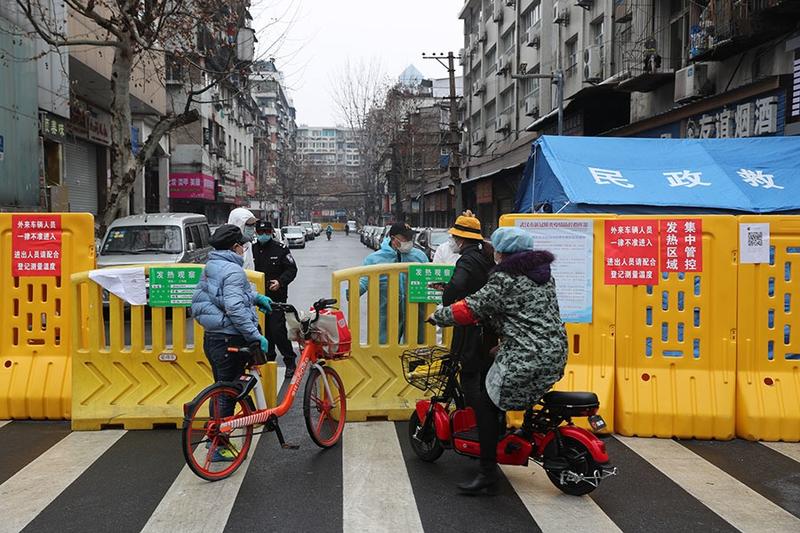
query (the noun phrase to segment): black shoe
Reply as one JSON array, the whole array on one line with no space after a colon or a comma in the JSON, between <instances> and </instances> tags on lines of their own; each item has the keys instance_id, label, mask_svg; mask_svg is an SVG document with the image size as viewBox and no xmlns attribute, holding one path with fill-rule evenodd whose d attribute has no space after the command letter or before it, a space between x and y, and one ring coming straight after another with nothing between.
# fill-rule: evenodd
<instances>
[{"instance_id":1,"label":"black shoe","mask_svg":"<svg viewBox=\"0 0 800 533\"><path fill-rule=\"evenodd\" d=\"M458 484L457 486L459 490L466 494L474 495L483 494L491 494L492 490L500 479L497 467L496 465L491 469L487 469L481 468L481 470L473 480Z\"/></svg>"}]
</instances>

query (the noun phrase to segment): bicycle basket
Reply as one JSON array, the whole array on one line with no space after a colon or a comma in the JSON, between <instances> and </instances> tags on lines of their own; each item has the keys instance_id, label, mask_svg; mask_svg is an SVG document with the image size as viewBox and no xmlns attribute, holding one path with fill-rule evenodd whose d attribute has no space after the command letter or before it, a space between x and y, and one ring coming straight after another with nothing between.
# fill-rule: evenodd
<instances>
[{"instance_id":1,"label":"bicycle basket","mask_svg":"<svg viewBox=\"0 0 800 533\"><path fill-rule=\"evenodd\" d=\"M452 368L452 360L447 349L439 347L420 347L420 348L405 350L401 355L404 378L409 384L423 391L441 392L446 385Z\"/></svg>"}]
</instances>

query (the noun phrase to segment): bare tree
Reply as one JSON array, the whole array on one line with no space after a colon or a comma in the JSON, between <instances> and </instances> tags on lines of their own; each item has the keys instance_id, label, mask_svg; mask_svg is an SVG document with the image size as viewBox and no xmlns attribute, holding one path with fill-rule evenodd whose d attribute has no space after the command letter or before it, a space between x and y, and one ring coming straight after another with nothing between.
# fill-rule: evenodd
<instances>
[{"instance_id":1,"label":"bare tree","mask_svg":"<svg viewBox=\"0 0 800 533\"><path fill-rule=\"evenodd\" d=\"M236 38L221 40L218 57L224 59L207 68L197 48L200 33L212 36L229 35L231 30L242 25L248 0L63 0L70 14L90 31L83 35L71 35L64 20L53 17L53 0L15 0L34 30L30 32L55 49L82 47L101 47L110 49L113 54L110 84L111 94L111 185L107 193L101 221L105 227L114 219L130 193L137 176L156 149L161 138L173 130L198 120L200 116L196 104L201 102L210 89L225 79L242 74L242 65L236 58ZM137 153L132 154L131 131L131 83L145 83L134 78L135 69L143 67L162 81L164 73L152 70L164 67L164 56L168 52L171 60L206 73L188 86L182 108L169 110L157 123Z\"/></svg>"}]
</instances>

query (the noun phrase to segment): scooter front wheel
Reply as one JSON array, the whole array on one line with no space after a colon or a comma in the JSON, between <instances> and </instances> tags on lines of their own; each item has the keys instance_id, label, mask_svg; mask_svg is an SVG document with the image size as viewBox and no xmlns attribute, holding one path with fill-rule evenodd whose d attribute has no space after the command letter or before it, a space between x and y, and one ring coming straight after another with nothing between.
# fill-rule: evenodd
<instances>
[{"instance_id":1,"label":"scooter front wheel","mask_svg":"<svg viewBox=\"0 0 800 533\"><path fill-rule=\"evenodd\" d=\"M429 424L427 428L423 428L423 424L420 420L416 410L411 415L408 425L409 438L412 448L417 456L424 461L429 462L434 462L443 454L444 448L436 436L433 424Z\"/></svg>"}]
</instances>

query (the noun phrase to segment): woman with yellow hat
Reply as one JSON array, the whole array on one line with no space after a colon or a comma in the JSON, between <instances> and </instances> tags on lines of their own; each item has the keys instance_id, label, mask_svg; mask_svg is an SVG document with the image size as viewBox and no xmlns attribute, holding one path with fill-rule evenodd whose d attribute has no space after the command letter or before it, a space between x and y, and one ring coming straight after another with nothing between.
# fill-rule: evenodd
<instances>
[{"instance_id":1,"label":"woman with yellow hat","mask_svg":"<svg viewBox=\"0 0 800 533\"><path fill-rule=\"evenodd\" d=\"M499 412L494 406L485 391L485 378L492 362L489 352L497 343L497 339L490 329L480 325L455 326L451 348L453 356L459 357L462 365L461 382L467 403L475 410L481 446L481 472L492 473L496 472L496 446L499 430ZM452 278L443 288L442 304L448 306L471 295L479 290L486 284L490 271L494 266L492 246L482 237L480 220L467 210L455 222L449 230L460 256L456 263ZM471 492L474 481L458 485L461 490Z\"/></svg>"}]
</instances>

